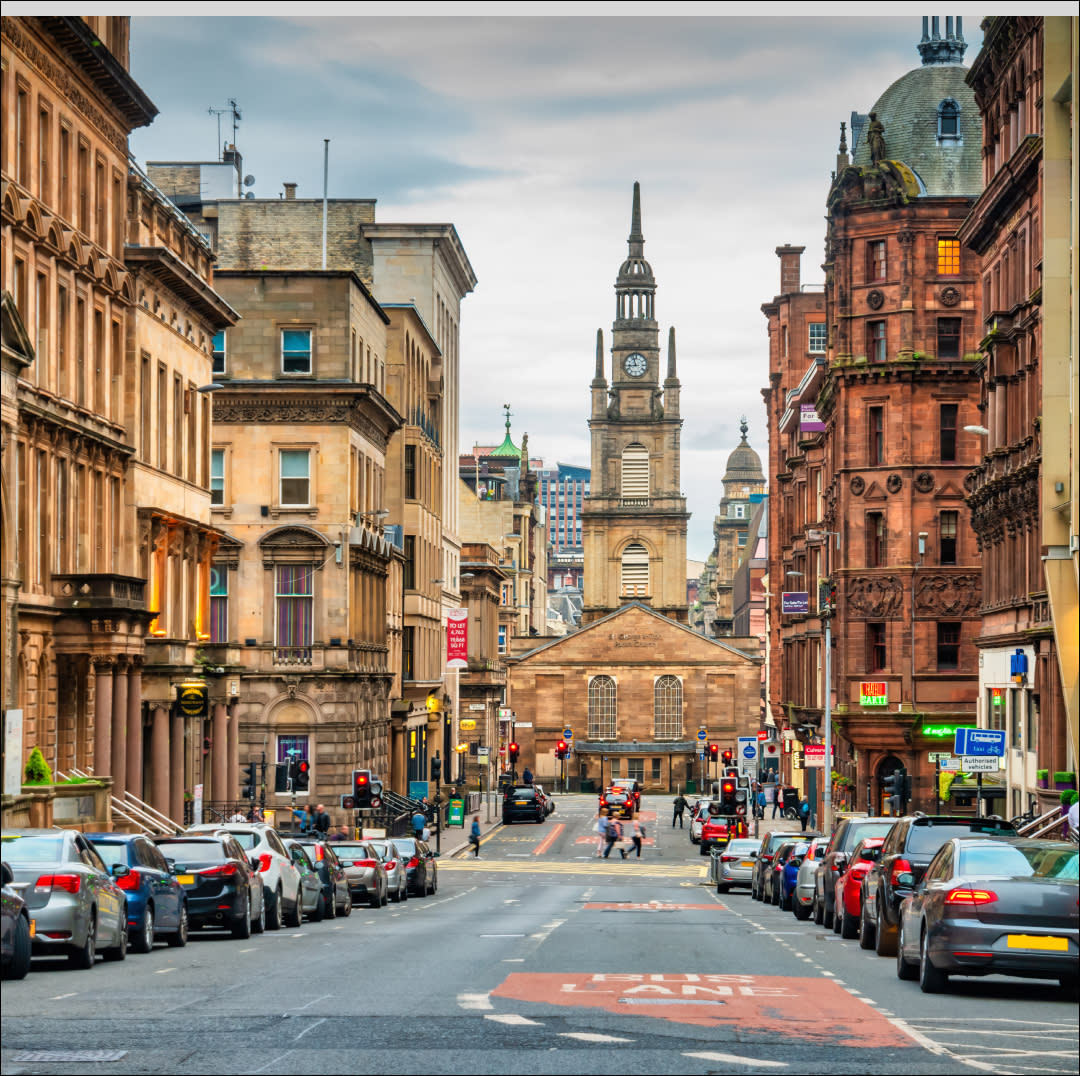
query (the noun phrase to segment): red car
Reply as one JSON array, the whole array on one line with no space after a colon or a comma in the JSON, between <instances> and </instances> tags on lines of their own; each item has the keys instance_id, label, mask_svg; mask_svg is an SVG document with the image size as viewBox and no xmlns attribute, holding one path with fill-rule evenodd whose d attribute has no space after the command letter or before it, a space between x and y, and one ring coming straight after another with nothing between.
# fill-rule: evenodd
<instances>
[{"instance_id":1,"label":"red car","mask_svg":"<svg viewBox=\"0 0 1080 1076\"><path fill-rule=\"evenodd\" d=\"M747 836L747 826L745 820L741 819L733 820L727 817L716 817L704 812L700 841L700 849L701 855L707 855L713 845L725 847L732 838Z\"/></svg>"},{"instance_id":2,"label":"red car","mask_svg":"<svg viewBox=\"0 0 1080 1076\"><path fill-rule=\"evenodd\" d=\"M863 879L880 856L885 836L864 838L853 850L850 858L843 868L835 885L833 931L845 938L852 939L858 936L861 913L861 892Z\"/></svg>"}]
</instances>

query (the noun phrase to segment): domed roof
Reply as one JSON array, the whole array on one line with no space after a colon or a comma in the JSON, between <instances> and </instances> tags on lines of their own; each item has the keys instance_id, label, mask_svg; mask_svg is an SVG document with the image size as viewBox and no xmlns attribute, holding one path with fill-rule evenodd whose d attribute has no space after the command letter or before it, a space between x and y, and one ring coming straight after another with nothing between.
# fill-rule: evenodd
<instances>
[{"instance_id":1,"label":"domed roof","mask_svg":"<svg viewBox=\"0 0 1080 1076\"><path fill-rule=\"evenodd\" d=\"M765 482L760 458L747 442L748 422L743 416L740 426L742 437L740 444L729 455L725 472L722 480L724 484L761 484Z\"/></svg>"},{"instance_id":2,"label":"domed roof","mask_svg":"<svg viewBox=\"0 0 1080 1076\"><path fill-rule=\"evenodd\" d=\"M977 196L982 190L981 144L982 130L978 107L972 90L964 81L969 70L959 62L966 46L961 35L953 37L950 17L948 38L939 38L935 18L934 39L928 38L924 24L924 40L919 46L924 63L898 79L878 98L871 112L884 127L885 158L908 166L915 172L929 196ZM853 116L853 123L859 126L852 164L864 168L873 164L867 135L870 125Z\"/></svg>"}]
</instances>

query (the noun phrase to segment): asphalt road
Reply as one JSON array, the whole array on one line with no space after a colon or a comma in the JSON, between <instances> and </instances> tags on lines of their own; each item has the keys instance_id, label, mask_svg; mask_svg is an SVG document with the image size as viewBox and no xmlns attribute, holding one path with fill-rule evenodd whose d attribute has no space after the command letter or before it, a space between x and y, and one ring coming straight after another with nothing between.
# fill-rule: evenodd
<instances>
[{"instance_id":1,"label":"asphalt road","mask_svg":"<svg viewBox=\"0 0 1080 1076\"><path fill-rule=\"evenodd\" d=\"M375 910L355 908L353 916L238 941L212 931L194 935L185 950L166 948L82 973L37 959L27 980L3 986L0 1073L619 1073L789 1072L794 1073L1077 1073L1077 1004L1053 983L1005 979L955 980L951 994L931 996L896 978L894 963L736 891L720 898L706 880L707 863L683 831L671 830L668 798L643 803L648 836L642 859L597 861L593 797L562 797L548 822L497 828L484 837L480 858L446 856L440 860L438 894Z\"/></svg>"}]
</instances>

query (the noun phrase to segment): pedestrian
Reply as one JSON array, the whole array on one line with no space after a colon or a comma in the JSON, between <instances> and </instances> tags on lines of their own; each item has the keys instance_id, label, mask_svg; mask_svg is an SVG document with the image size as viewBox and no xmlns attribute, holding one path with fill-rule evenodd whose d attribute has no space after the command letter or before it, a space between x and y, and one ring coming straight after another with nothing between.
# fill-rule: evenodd
<instances>
[{"instance_id":1,"label":"pedestrian","mask_svg":"<svg viewBox=\"0 0 1080 1076\"><path fill-rule=\"evenodd\" d=\"M645 836L645 827L639 820L636 813L632 820L632 832L631 839L633 847L636 851L637 857L641 858L642 841Z\"/></svg>"},{"instance_id":2,"label":"pedestrian","mask_svg":"<svg viewBox=\"0 0 1080 1076\"><path fill-rule=\"evenodd\" d=\"M426 822L426 818L422 809L418 807L411 820L415 840L422 840Z\"/></svg>"},{"instance_id":3,"label":"pedestrian","mask_svg":"<svg viewBox=\"0 0 1080 1076\"><path fill-rule=\"evenodd\" d=\"M802 832L806 831L807 825L810 815L810 804L805 794L802 798L798 808L798 814Z\"/></svg>"},{"instance_id":4,"label":"pedestrian","mask_svg":"<svg viewBox=\"0 0 1080 1076\"><path fill-rule=\"evenodd\" d=\"M764 789L759 785L757 791L755 801L755 815L760 819L764 819L766 803L766 797Z\"/></svg>"},{"instance_id":5,"label":"pedestrian","mask_svg":"<svg viewBox=\"0 0 1080 1076\"><path fill-rule=\"evenodd\" d=\"M324 840L328 833L331 825L330 816L326 813L324 805L320 803L316 806L314 816L311 824L313 832Z\"/></svg>"},{"instance_id":6,"label":"pedestrian","mask_svg":"<svg viewBox=\"0 0 1080 1076\"><path fill-rule=\"evenodd\" d=\"M477 813L473 818L469 840L473 848L474 857L479 858L481 829L480 824L480 817Z\"/></svg>"},{"instance_id":7,"label":"pedestrian","mask_svg":"<svg viewBox=\"0 0 1080 1076\"><path fill-rule=\"evenodd\" d=\"M621 827L617 819L613 815L608 818L605 836L605 850L603 854L603 858L609 858L610 852L617 842L621 841L622 835ZM626 853L625 849L620 848L621 858L626 859Z\"/></svg>"},{"instance_id":8,"label":"pedestrian","mask_svg":"<svg viewBox=\"0 0 1080 1076\"><path fill-rule=\"evenodd\" d=\"M598 817L595 829L598 837L596 856L601 857L605 845L608 821L606 808L601 807L598 813Z\"/></svg>"},{"instance_id":9,"label":"pedestrian","mask_svg":"<svg viewBox=\"0 0 1080 1076\"><path fill-rule=\"evenodd\" d=\"M775 819L777 814L777 810L782 808L782 803L783 799L782 792L782 786L778 784L771 785L772 791L772 811L771 818Z\"/></svg>"},{"instance_id":10,"label":"pedestrian","mask_svg":"<svg viewBox=\"0 0 1080 1076\"><path fill-rule=\"evenodd\" d=\"M293 809L292 814L298 820L301 834L306 834L311 831L314 812L314 807L310 804L306 804L302 810Z\"/></svg>"},{"instance_id":11,"label":"pedestrian","mask_svg":"<svg viewBox=\"0 0 1080 1076\"><path fill-rule=\"evenodd\" d=\"M328 836L326 840L333 842L349 840L349 827L343 823L336 831Z\"/></svg>"},{"instance_id":12,"label":"pedestrian","mask_svg":"<svg viewBox=\"0 0 1080 1076\"><path fill-rule=\"evenodd\" d=\"M532 785L534 777L530 769L526 766L523 771L522 777L524 785Z\"/></svg>"},{"instance_id":13,"label":"pedestrian","mask_svg":"<svg viewBox=\"0 0 1080 1076\"><path fill-rule=\"evenodd\" d=\"M674 828L677 820L680 828L684 828L683 815L688 803L685 797L680 792L675 798L673 802L673 815L672 828Z\"/></svg>"}]
</instances>

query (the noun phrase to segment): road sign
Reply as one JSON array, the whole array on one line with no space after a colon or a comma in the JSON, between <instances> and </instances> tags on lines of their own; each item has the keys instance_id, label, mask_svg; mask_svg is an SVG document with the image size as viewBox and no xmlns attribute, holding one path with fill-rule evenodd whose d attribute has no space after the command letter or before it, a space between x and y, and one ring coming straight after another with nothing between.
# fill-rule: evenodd
<instances>
[{"instance_id":1,"label":"road sign","mask_svg":"<svg viewBox=\"0 0 1080 1076\"><path fill-rule=\"evenodd\" d=\"M708 732L706 727L700 727L698 731L697 736L698 741L704 742L708 737Z\"/></svg>"},{"instance_id":2,"label":"road sign","mask_svg":"<svg viewBox=\"0 0 1080 1076\"><path fill-rule=\"evenodd\" d=\"M762 729L757 732L757 737L758 742L765 742L769 739L769 734L768 730Z\"/></svg>"},{"instance_id":3,"label":"road sign","mask_svg":"<svg viewBox=\"0 0 1080 1076\"><path fill-rule=\"evenodd\" d=\"M959 771L961 768L961 759L954 756L941 755L938 760L939 767L943 771Z\"/></svg>"},{"instance_id":4,"label":"road sign","mask_svg":"<svg viewBox=\"0 0 1080 1076\"><path fill-rule=\"evenodd\" d=\"M782 592L781 613L787 615L797 615L809 613L809 592Z\"/></svg>"},{"instance_id":5,"label":"road sign","mask_svg":"<svg viewBox=\"0 0 1080 1076\"><path fill-rule=\"evenodd\" d=\"M998 756L980 755L964 755L961 759L960 771L969 772L998 772L1001 767Z\"/></svg>"},{"instance_id":6,"label":"road sign","mask_svg":"<svg viewBox=\"0 0 1080 1076\"><path fill-rule=\"evenodd\" d=\"M757 769L758 749L758 744L756 736L741 736L737 738L737 744L738 766L740 774L755 774Z\"/></svg>"},{"instance_id":7,"label":"road sign","mask_svg":"<svg viewBox=\"0 0 1080 1076\"><path fill-rule=\"evenodd\" d=\"M572 740L574 735L573 729L569 727L563 728L563 738L568 741Z\"/></svg>"},{"instance_id":8,"label":"road sign","mask_svg":"<svg viewBox=\"0 0 1080 1076\"><path fill-rule=\"evenodd\" d=\"M965 756L1005 757L1005 730L998 730L963 727L956 729L954 753Z\"/></svg>"},{"instance_id":9,"label":"road sign","mask_svg":"<svg viewBox=\"0 0 1080 1076\"><path fill-rule=\"evenodd\" d=\"M803 748L804 767L811 768L818 767L823 768L825 765L825 744L805 744Z\"/></svg>"}]
</instances>

